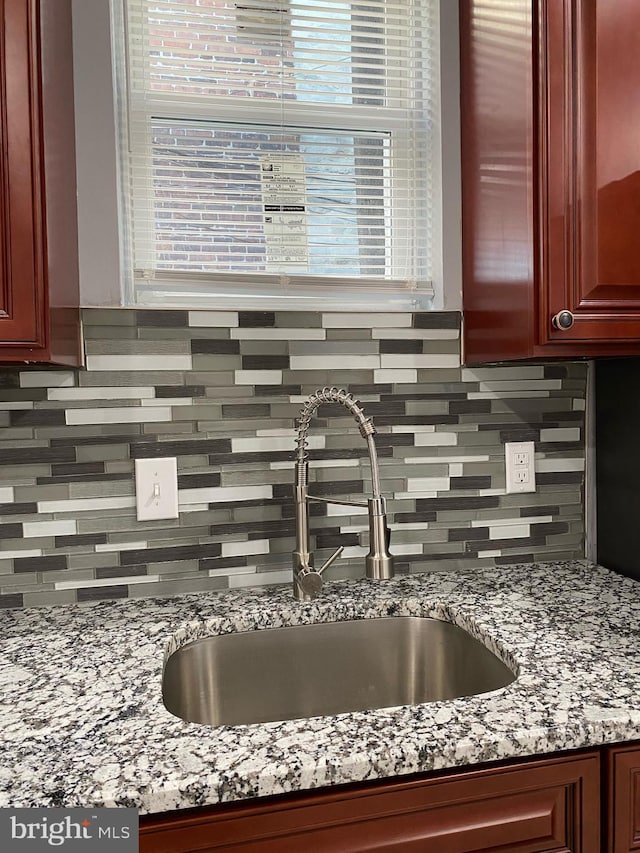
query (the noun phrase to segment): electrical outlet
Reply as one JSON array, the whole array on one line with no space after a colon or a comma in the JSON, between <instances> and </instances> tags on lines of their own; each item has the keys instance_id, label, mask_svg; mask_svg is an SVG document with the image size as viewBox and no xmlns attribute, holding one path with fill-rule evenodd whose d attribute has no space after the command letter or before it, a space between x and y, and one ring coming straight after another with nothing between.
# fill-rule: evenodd
<instances>
[{"instance_id":1,"label":"electrical outlet","mask_svg":"<svg viewBox=\"0 0 640 853\"><path fill-rule=\"evenodd\" d=\"M534 442L506 442L505 448L506 493L514 493L535 492L535 451Z\"/></svg>"},{"instance_id":2,"label":"electrical outlet","mask_svg":"<svg viewBox=\"0 0 640 853\"><path fill-rule=\"evenodd\" d=\"M135 459L135 475L137 519L141 521L148 520L178 518L177 461L175 457L163 457L165 458Z\"/></svg>"}]
</instances>

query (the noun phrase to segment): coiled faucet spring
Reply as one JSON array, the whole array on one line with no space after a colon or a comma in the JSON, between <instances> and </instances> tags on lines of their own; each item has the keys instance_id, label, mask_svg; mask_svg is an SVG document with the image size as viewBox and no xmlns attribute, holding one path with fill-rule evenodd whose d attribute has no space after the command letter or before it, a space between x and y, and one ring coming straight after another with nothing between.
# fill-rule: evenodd
<instances>
[{"instance_id":1,"label":"coiled faucet spring","mask_svg":"<svg viewBox=\"0 0 640 853\"><path fill-rule=\"evenodd\" d=\"M390 532L386 520L386 505L381 493L378 460L374 437L376 433L372 420L366 416L359 402L346 390L333 387L324 387L311 394L301 410L296 423L296 452L294 490L296 509L296 548L293 554L294 582L294 595L303 601L318 595L322 585L321 574L343 552L343 547L339 548L318 571L313 567L313 556L310 551L308 501L316 501L351 506L366 506L369 514L370 551L365 560L366 576L372 578L389 578L393 576L393 558L389 551ZM370 462L372 483L372 497L366 503L323 498L308 494L308 458L307 441L311 420L319 406L325 403L336 403L342 405L353 415L362 436L367 442Z\"/></svg>"}]
</instances>

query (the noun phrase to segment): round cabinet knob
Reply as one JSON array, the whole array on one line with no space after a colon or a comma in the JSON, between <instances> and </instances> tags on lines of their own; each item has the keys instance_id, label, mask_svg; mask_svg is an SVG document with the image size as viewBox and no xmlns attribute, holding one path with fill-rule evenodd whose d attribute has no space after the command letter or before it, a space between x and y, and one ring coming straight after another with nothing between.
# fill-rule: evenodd
<instances>
[{"instance_id":1,"label":"round cabinet knob","mask_svg":"<svg viewBox=\"0 0 640 853\"><path fill-rule=\"evenodd\" d=\"M573 314L568 310L564 309L552 317L552 325L555 329L564 330L570 329L574 324L575 320Z\"/></svg>"}]
</instances>

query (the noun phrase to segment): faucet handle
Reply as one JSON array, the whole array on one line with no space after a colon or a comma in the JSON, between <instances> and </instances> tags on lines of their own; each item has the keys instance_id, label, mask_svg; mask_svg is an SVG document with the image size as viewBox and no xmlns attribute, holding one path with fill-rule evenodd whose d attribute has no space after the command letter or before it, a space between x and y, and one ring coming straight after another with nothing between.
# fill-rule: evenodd
<instances>
[{"instance_id":1,"label":"faucet handle","mask_svg":"<svg viewBox=\"0 0 640 853\"><path fill-rule=\"evenodd\" d=\"M303 596L307 599L316 597L320 593L322 586L322 579L319 572L312 568L304 568L295 575L295 582Z\"/></svg>"},{"instance_id":2,"label":"faucet handle","mask_svg":"<svg viewBox=\"0 0 640 853\"><path fill-rule=\"evenodd\" d=\"M314 598L320 593L322 586L322 574L340 555L344 551L344 546L340 546L329 558L320 569L317 570L310 566L303 567L295 576L295 581L302 594L310 598Z\"/></svg>"},{"instance_id":3,"label":"faucet handle","mask_svg":"<svg viewBox=\"0 0 640 853\"><path fill-rule=\"evenodd\" d=\"M339 546L337 550L331 555L321 568L317 570L317 574L321 575L324 571L326 569L341 555L344 550L344 546Z\"/></svg>"}]
</instances>

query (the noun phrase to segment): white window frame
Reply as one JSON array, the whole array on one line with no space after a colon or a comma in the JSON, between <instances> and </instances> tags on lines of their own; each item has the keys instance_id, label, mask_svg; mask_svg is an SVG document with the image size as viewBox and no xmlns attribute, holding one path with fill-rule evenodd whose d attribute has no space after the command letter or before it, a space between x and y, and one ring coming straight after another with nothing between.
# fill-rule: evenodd
<instances>
[{"instance_id":1,"label":"white window frame","mask_svg":"<svg viewBox=\"0 0 640 853\"><path fill-rule=\"evenodd\" d=\"M76 140L78 156L78 193L80 244L81 300L84 306L135 306L126 288L129 255L126 230L118 225L127 207L126 193L122 193L117 150L114 93L116 84L113 61L113 29L105 31L105 21L113 24L110 0L73 0L74 20L74 60L76 71ZM433 296L419 296L398 290L389 292L367 291L366 286L352 292L327 291L320 276L316 282L308 278L304 294L282 292L276 296L273 291L242 290L245 275L229 276L230 283L239 287L233 293L214 299L209 295L190 294L188 303L157 300L156 307L263 308L353 311L459 310L461 290L459 120L457 4L444 2L440 10L441 38L441 138L446 142L441 148L443 180L434 208L434 265ZM99 168L96 168L96 151L99 151Z\"/></svg>"}]
</instances>

